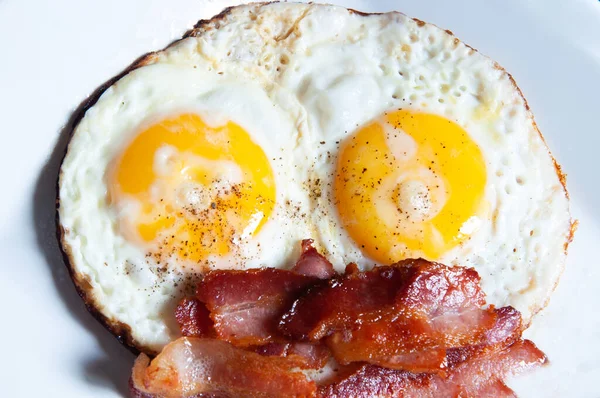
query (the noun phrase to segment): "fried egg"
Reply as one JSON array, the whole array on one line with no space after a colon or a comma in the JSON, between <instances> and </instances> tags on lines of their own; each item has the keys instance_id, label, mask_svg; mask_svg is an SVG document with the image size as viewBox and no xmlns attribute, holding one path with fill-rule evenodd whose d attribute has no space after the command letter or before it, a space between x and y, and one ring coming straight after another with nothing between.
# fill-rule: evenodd
<instances>
[{"instance_id":1,"label":"fried egg","mask_svg":"<svg viewBox=\"0 0 600 398\"><path fill-rule=\"evenodd\" d=\"M473 267L479 272L489 302L499 306L514 305L528 321L546 303L560 275L573 228L563 176L538 131L529 108L511 76L497 64L466 45L446 31L398 13L366 15L339 7L311 4L276 3L238 6L196 26L186 37L162 51L148 55L101 95L76 127L61 169L59 185L59 217L63 244L78 289L110 328L142 351L155 352L179 334L173 318L173 306L208 269L267 267L287 268L295 261L301 239L311 237L339 271L350 261L364 268L414 257Z\"/></svg>"}]
</instances>

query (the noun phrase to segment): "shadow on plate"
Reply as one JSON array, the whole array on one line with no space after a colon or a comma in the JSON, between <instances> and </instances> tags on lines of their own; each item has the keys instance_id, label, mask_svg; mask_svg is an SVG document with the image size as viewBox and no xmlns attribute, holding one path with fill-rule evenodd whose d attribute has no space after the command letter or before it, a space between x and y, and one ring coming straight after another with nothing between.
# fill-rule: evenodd
<instances>
[{"instance_id":1,"label":"shadow on plate","mask_svg":"<svg viewBox=\"0 0 600 398\"><path fill-rule=\"evenodd\" d=\"M129 396L128 389L128 382L134 357L132 353L124 346L87 311L72 282L61 252L56 234L56 209L57 183L60 166L66 150L73 129L88 108L95 103L106 87L119 79L127 70L100 87L72 113L67 123L60 132L58 139L49 158L40 173L36 183L33 200L33 221L36 233L37 244L44 255L46 262L51 269L54 284L69 313L90 333L94 335L105 355L95 358L82 358L81 370L83 378L89 383L103 387L112 389L125 396Z\"/></svg>"}]
</instances>

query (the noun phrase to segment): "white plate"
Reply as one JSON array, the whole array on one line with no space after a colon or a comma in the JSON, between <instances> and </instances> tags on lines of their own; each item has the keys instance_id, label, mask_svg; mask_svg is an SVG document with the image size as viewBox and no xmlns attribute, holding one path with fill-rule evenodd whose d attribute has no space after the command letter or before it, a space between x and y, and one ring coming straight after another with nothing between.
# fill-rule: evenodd
<instances>
[{"instance_id":1,"label":"white plate","mask_svg":"<svg viewBox=\"0 0 600 398\"><path fill-rule=\"evenodd\" d=\"M0 127L2 134L0 216L0 255L2 259L0 283L2 361L0 367L3 383L1 396L113 397L125 395L133 357L85 311L66 273L54 235L54 186L66 135L61 133L72 112L92 91L145 52L162 48L200 19L210 17L232 1L167 0L48 1L0 0ZM600 264L597 259L600 240L600 165L600 3L596 0L413 1L409 0L335 2L365 11L398 10L453 31L458 37L499 62L512 73L528 99L551 149L568 174L573 213L581 222L563 278L548 308L536 320L527 334L548 354L552 365L510 382L522 397L600 397L600 310Z\"/></svg>"}]
</instances>

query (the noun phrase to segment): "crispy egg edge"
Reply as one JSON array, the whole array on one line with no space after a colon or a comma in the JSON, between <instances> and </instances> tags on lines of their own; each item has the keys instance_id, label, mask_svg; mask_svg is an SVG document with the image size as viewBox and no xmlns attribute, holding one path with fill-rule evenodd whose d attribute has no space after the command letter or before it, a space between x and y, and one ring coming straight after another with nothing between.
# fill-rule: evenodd
<instances>
[{"instance_id":1,"label":"crispy egg edge","mask_svg":"<svg viewBox=\"0 0 600 398\"><path fill-rule=\"evenodd\" d=\"M64 239L65 231L61 225L59 212L60 204L59 190L62 172L62 164L71 145L67 145L61 160L61 167L56 182L56 209L55 214L56 234L64 261L77 292L83 301L88 312L114 336L119 342L136 355L141 352L153 357L158 352L134 339L131 326L108 316L103 311L103 305L94 297L94 289L87 276L79 272L74 264L71 247ZM263 7L276 2L263 2L239 6L227 7L210 19L200 20L179 39L174 41L161 50L150 52L139 57L121 72L97 88L78 106L69 119L68 139L70 141L77 127L88 109L95 105L102 94L111 86L130 72L141 67L155 63L159 53L189 37L198 37L209 31L219 29L222 23L238 9L250 6L257 11ZM494 67L508 76L513 86L523 100L528 114L536 130L543 142L553 162L555 170L567 199L569 195L566 185L566 175L550 151L544 138L539 129L525 97L512 76L500 65L496 61L492 60ZM564 244L564 251L566 255L579 222L571 217L570 229L567 239ZM449 30L443 30L436 25L406 16L416 22L419 27L429 24L443 31L456 41L461 42L474 51L479 52L474 48L461 41ZM364 17L384 14L382 13L367 13L348 8L348 12ZM550 294L544 302L532 311L533 316L547 306L550 298ZM559 276L552 290L556 289L559 281ZM289 28L292 32L296 25L297 21ZM308 4L307 7L318 6L320 4ZM565 266L563 262L560 272L564 271ZM396 10L391 13L404 14Z\"/></svg>"}]
</instances>

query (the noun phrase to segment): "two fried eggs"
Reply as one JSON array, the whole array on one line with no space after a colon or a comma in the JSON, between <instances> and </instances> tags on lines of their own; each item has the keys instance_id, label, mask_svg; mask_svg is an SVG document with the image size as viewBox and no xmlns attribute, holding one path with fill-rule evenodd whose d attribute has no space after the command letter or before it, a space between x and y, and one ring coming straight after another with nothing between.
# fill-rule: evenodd
<instances>
[{"instance_id":1,"label":"two fried eggs","mask_svg":"<svg viewBox=\"0 0 600 398\"><path fill-rule=\"evenodd\" d=\"M477 268L490 303L516 306L527 320L545 304L561 274L572 226L563 178L536 127L528 107L511 77L499 66L439 28L396 13L364 15L331 5L273 4L236 7L196 27L188 36L160 52L148 55L141 64L110 86L77 124L60 172L59 215L63 245L79 290L113 330L144 351L154 352L179 335L172 311L178 299L209 269L290 266L296 259L300 240L310 236L339 271L350 261L365 267L416 257Z\"/></svg>"}]
</instances>

